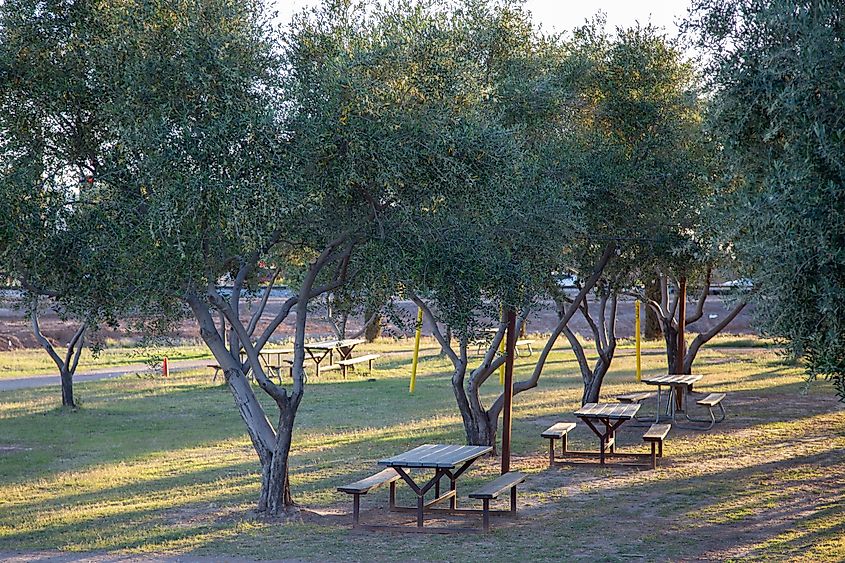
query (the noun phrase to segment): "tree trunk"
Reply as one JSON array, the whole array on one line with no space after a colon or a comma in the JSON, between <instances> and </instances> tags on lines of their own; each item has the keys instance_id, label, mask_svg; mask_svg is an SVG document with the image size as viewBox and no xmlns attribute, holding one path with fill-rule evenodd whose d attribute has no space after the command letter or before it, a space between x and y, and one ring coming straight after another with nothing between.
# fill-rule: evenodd
<instances>
[{"instance_id":1,"label":"tree trunk","mask_svg":"<svg viewBox=\"0 0 845 563\"><path fill-rule=\"evenodd\" d=\"M496 451L497 421L491 421L485 412L480 416L475 416L469 425L465 420L465 428L468 445L472 445L493 446L495 455Z\"/></svg>"},{"instance_id":2,"label":"tree trunk","mask_svg":"<svg viewBox=\"0 0 845 563\"><path fill-rule=\"evenodd\" d=\"M296 505L292 498L289 480L289 457L295 413L286 408L286 412L280 414L275 447L270 454L270 460L262 465L262 480L258 506L258 510L274 517L289 515Z\"/></svg>"},{"instance_id":3,"label":"tree trunk","mask_svg":"<svg viewBox=\"0 0 845 563\"><path fill-rule=\"evenodd\" d=\"M364 337L367 342L374 342L380 335L382 326L381 317L376 310L365 309L364 314L364 320L371 319L365 328Z\"/></svg>"},{"instance_id":4,"label":"tree trunk","mask_svg":"<svg viewBox=\"0 0 845 563\"><path fill-rule=\"evenodd\" d=\"M478 402L469 400L464 384L466 373L467 365L459 365L455 370L452 379L453 390L462 418L468 445L481 445L494 447L495 453L497 428L497 418L491 422L489 415Z\"/></svg>"},{"instance_id":5,"label":"tree trunk","mask_svg":"<svg viewBox=\"0 0 845 563\"><path fill-rule=\"evenodd\" d=\"M73 388L73 375L67 368L63 368L60 373L61 383L62 405L68 407L76 407L74 399Z\"/></svg>"},{"instance_id":6,"label":"tree trunk","mask_svg":"<svg viewBox=\"0 0 845 563\"><path fill-rule=\"evenodd\" d=\"M675 369L676 365L677 343L677 331L669 320L665 320L662 324L663 333L666 349L667 364L668 368L668 373L672 374L676 373Z\"/></svg>"},{"instance_id":7,"label":"tree trunk","mask_svg":"<svg viewBox=\"0 0 845 563\"><path fill-rule=\"evenodd\" d=\"M659 339L662 335L662 330L660 318L654 310L650 307L646 307L644 337L647 340L654 340ZM661 300L661 292L659 280L655 279L646 284L645 291L645 295L646 299L659 303Z\"/></svg>"},{"instance_id":8,"label":"tree trunk","mask_svg":"<svg viewBox=\"0 0 845 563\"><path fill-rule=\"evenodd\" d=\"M585 381L584 390L582 396L582 405L589 403L595 403L599 402L599 395L603 378L603 374L599 375L594 373L589 383Z\"/></svg>"}]
</instances>

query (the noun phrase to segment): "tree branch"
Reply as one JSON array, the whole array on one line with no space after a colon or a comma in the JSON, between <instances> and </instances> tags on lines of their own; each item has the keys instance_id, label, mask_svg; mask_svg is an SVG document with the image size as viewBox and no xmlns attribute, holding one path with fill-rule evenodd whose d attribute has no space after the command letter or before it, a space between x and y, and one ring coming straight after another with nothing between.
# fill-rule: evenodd
<instances>
[{"instance_id":1,"label":"tree branch","mask_svg":"<svg viewBox=\"0 0 845 563\"><path fill-rule=\"evenodd\" d=\"M247 333L251 338L260 319L266 307L269 297L282 268L276 268L274 272L273 276L265 290L260 301L249 322L247 329Z\"/></svg>"},{"instance_id":2,"label":"tree branch","mask_svg":"<svg viewBox=\"0 0 845 563\"><path fill-rule=\"evenodd\" d=\"M692 324L702 318L704 310L705 303L709 294L712 268L708 267L706 271L703 290L698 300L695 308L692 314L687 317L685 323L688 325Z\"/></svg>"},{"instance_id":3,"label":"tree branch","mask_svg":"<svg viewBox=\"0 0 845 563\"><path fill-rule=\"evenodd\" d=\"M415 294L409 294L411 300L423 311L424 315L428 319L432 326L432 331L435 338L446 353L456 370L460 363L460 358L455 352L451 345L443 335L438 326L436 320L427 304Z\"/></svg>"},{"instance_id":4,"label":"tree branch","mask_svg":"<svg viewBox=\"0 0 845 563\"><path fill-rule=\"evenodd\" d=\"M45 349L60 371L64 371L65 365L53 346L42 334L38 320L37 305L37 300L34 300L30 314L34 336L41 346Z\"/></svg>"},{"instance_id":5,"label":"tree branch","mask_svg":"<svg viewBox=\"0 0 845 563\"><path fill-rule=\"evenodd\" d=\"M605 248L601 256L595 265L593 271L571 304L567 309L547 341L539 356L531 376L527 380L514 383L513 394L515 395L536 386L548 357L557 339L589 292L595 286L606 266L616 251L616 242L609 242ZM489 410L491 418L497 417L504 405L504 395L500 394Z\"/></svg>"},{"instance_id":6,"label":"tree branch","mask_svg":"<svg viewBox=\"0 0 845 563\"><path fill-rule=\"evenodd\" d=\"M688 348L684 360L684 368L685 372L690 372L692 364L700 348L726 327L744 308L750 299L746 298L740 302L716 325L706 332L698 334Z\"/></svg>"}]
</instances>

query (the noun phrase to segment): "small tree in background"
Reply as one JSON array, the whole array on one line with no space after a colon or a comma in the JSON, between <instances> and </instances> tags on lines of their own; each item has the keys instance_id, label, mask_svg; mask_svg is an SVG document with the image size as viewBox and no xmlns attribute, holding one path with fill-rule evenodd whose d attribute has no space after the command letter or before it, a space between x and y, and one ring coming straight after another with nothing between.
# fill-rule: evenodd
<instances>
[{"instance_id":1,"label":"small tree in background","mask_svg":"<svg viewBox=\"0 0 845 563\"><path fill-rule=\"evenodd\" d=\"M39 2L24 0L0 4L0 187L0 275L15 280L23 291L20 306L27 309L35 337L59 369L63 406L76 407L72 382L87 333L104 321L115 324L115 309L103 298L111 289L116 272L96 241L110 226L102 221L94 181L99 165L99 149L111 139L97 115L97 106L101 101L97 77L90 75L87 56L90 45L97 41L96 15L87 4L56 4L47 16ZM40 317L46 303L64 320L77 323L61 354L54 343L42 333Z\"/></svg>"}]
</instances>

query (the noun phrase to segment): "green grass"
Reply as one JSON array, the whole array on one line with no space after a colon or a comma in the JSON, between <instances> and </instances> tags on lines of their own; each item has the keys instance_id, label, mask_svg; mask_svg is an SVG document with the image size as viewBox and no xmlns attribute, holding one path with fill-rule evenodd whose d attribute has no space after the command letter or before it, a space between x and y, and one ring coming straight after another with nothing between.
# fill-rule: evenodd
<instances>
[{"instance_id":1,"label":"green grass","mask_svg":"<svg viewBox=\"0 0 845 563\"><path fill-rule=\"evenodd\" d=\"M211 355L205 346L193 345L157 349L122 347L113 347L105 348L95 357L88 348L83 350L77 370L78 374L90 369L115 367L136 364L141 364L157 360L164 356L171 360L210 359ZM0 352L0 379L5 379L58 373L56 366L43 348ZM64 351L58 347L57 352L63 357Z\"/></svg>"},{"instance_id":2,"label":"green grass","mask_svg":"<svg viewBox=\"0 0 845 563\"><path fill-rule=\"evenodd\" d=\"M698 371L705 375L700 389L727 392L728 420L708 433L672 429L667 443L665 464L657 471L587 467L548 469L540 431L558 419L569 419L578 404L581 384L570 352L553 352L540 386L515 398L513 467L530 475L520 495L520 519L510 522L494 520L494 532L489 537L352 533L349 528L351 499L334 491L336 486L374 472L377 459L425 442L463 442L463 433L449 382L449 367L427 340L414 396L408 394L409 342L381 342L360 348L383 352L373 381L361 376L342 381L335 371L310 384L299 413L292 458L294 495L305 510L302 522L284 525L259 519L252 512L258 489L258 465L227 388L211 385L209 373L182 373L165 380L130 377L77 385L84 406L74 413L57 408L58 389L33 389L0 393L0 552L52 549L81 552L104 551L266 559L342 560L603 561L687 559L778 559L837 560L845 551L845 412L825 383L813 384L806 393L799 369L780 363L775 351L764 347L704 349ZM634 389L632 350L622 349L604 386L606 397ZM488 458L472 468L460 482L462 493L498 472L498 461ZM363 498L364 518L385 518L374 508L386 505L386 492L380 490ZM624 427L618 438L625 448L642 448L641 428ZM642 360L647 374L663 371L663 356L649 353ZM593 437L581 425L573 434L574 447L595 447ZM525 378L535 357L517 360L517 376ZM484 387L488 403L498 391L493 377Z\"/></svg>"}]
</instances>

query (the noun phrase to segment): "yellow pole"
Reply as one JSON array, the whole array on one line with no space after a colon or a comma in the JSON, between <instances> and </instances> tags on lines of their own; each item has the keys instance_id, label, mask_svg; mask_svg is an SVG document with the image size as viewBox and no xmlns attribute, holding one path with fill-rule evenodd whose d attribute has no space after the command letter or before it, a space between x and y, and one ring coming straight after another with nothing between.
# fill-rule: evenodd
<instances>
[{"instance_id":1,"label":"yellow pole","mask_svg":"<svg viewBox=\"0 0 845 563\"><path fill-rule=\"evenodd\" d=\"M418 361L422 325L423 313L422 308L418 308L418 312L416 326L415 341L411 375L409 393L413 394L415 387L416 376Z\"/></svg>"},{"instance_id":2,"label":"yellow pole","mask_svg":"<svg viewBox=\"0 0 845 563\"><path fill-rule=\"evenodd\" d=\"M502 363L499 369L500 381L500 386L504 387L505 381L505 363ZM503 335L500 344L499 351L501 355L505 355L506 339ZM500 313L502 313L502 307L500 307Z\"/></svg>"},{"instance_id":3,"label":"yellow pole","mask_svg":"<svg viewBox=\"0 0 845 563\"><path fill-rule=\"evenodd\" d=\"M636 367L636 381L641 382L641 338L640 315L640 302L638 299L635 303L635 329Z\"/></svg>"}]
</instances>

